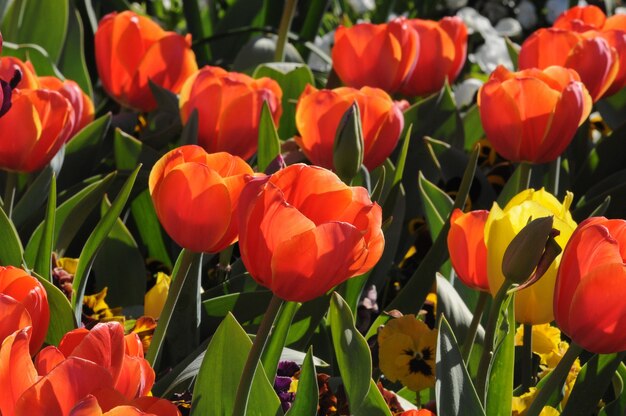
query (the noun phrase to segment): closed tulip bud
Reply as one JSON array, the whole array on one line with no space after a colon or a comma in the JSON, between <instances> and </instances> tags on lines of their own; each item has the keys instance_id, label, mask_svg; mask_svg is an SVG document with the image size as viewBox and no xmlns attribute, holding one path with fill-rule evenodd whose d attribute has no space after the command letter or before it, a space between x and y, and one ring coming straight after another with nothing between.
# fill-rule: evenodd
<instances>
[{"instance_id":1,"label":"closed tulip bud","mask_svg":"<svg viewBox=\"0 0 626 416\"><path fill-rule=\"evenodd\" d=\"M190 145L177 148L164 155L154 166L149 176L149 189L158 218L166 231L176 243L183 247L196 252L218 252L237 241L237 221L233 217L238 205L240 193L246 181L246 177L253 174L251 167L242 159L224 152L209 154L199 146Z\"/></svg>"},{"instance_id":2,"label":"closed tulip bud","mask_svg":"<svg viewBox=\"0 0 626 416\"><path fill-rule=\"evenodd\" d=\"M553 219L552 215L532 220L515 236L506 249L503 259L502 266L502 272L506 279L513 283L521 284L527 281L531 276L532 272L536 269L545 250L545 246L552 231Z\"/></svg>"},{"instance_id":3,"label":"closed tulip bud","mask_svg":"<svg viewBox=\"0 0 626 416\"><path fill-rule=\"evenodd\" d=\"M309 160L314 164L329 169L334 169L334 139L337 134L342 118L351 105L356 104L359 110L363 141L363 163L370 171L381 165L394 149L398 141L404 125L404 119L399 103L394 102L388 94L377 88L364 87L359 90L346 87L329 90L318 90L314 87L308 85L300 97L296 109L296 125L300 134L294 138Z\"/></svg>"},{"instance_id":4,"label":"closed tulip bud","mask_svg":"<svg viewBox=\"0 0 626 416\"><path fill-rule=\"evenodd\" d=\"M450 220L450 230L447 237L447 243L451 261L455 271L461 281L468 286L474 289L489 292L489 282L487 276L487 250L484 239L484 228L490 211L482 210L472 211L464 213L459 209L455 209L452 214Z\"/></svg>"},{"instance_id":5,"label":"closed tulip bud","mask_svg":"<svg viewBox=\"0 0 626 416\"><path fill-rule=\"evenodd\" d=\"M335 137L333 155L333 163L336 173L344 182L349 183L357 174L362 164L363 158L363 136L358 105L354 102L348 109L341 118Z\"/></svg>"},{"instance_id":6,"label":"closed tulip bud","mask_svg":"<svg viewBox=\"0 0 626 416\"><path fill-rule=\"evenodd\" d=\"M88 124L94 120L94 105L88 95L84 93L77 83L71 80L67 80L63 81L55 77L49 76L39 77L40 87L58 92L69 101L73 109L73 128L70 134L70 139L78 132Z\"/></svg>"},{"instance_id":7,"label":"closed tulip bud","mask_svg":"<svg viewBox=\"0 0 626 416\"><path fill-rule=\"evenodd\" d=\"M263 103L267 102L275 125L278 125L282 110L281 104L282 92L278 84L269 78L254 79L244 74L226 71L221 68L207 66L202 68L186 80L181 90L179 106L182 120L185 124L195 109L198 113L199 122L198 131L198 144L210 153L227 152L247 160L255 154L258 146L258 131Z\"/></svg>"},{"instance_id":8,"label":"closed tulip bud","mask_svg":"<svg viewBox=\"0 0 626 416\"><path fill-rule=\"evenodd\" d=\"M467 28L459 17L446 17L438 22L430 20L412 19L408 21L412 28L416 30L420 45L420 52L413 72L405 81L400 90L403 94L411 96L421 96L431 94L440 90L447 80L451 85L460 72L465 62L467 54Z\"/></svg>"},{"instance_id":9,"label":"closed tulip bud","mask_svg":"<svg viewBox=\"0 0 626 416\"><path fill-rule=\"evenodd\" d=\"M156 108L156 103L149 86L149 80L159 86L178 94L185 79L198 69L191 47L190 34L184 37L173 32L167 32L147 17L141 16L131 11L125 11L120 13L111 13L103 17L99 23L94 40L97 69L104 88L108 94L123 106L146 112Z\"/></svg>"},{"instance_id":10,"label":"closed tulip bud","mask_svg":"<svg viewBox=\"0 0 626 416\"><path fill-rule=\"evenodd\" d=\"M349 187L330 171L319 167L296 164L287 167L268 177L254 179L246 185L241 195L238 217L240 234L239 243L242 261L250 274L259 284L268 288L277 296L285 300L303 302L319 297L335 286L350 278L368 272L381 257L384 246L384 237L381 229L382 213L380 206L370 200L366 190L361 187Z\"/></svg>"},{"instance_id":11,"label":"closed tulip bud","mask_svg":"<svg viewBox=\"0 0 626 416\"><path fill-rule=\"evenodd\" d=\"M624 300L626 293L626 221L619 219L607 219L603 217L592 217L582 222L574 232L565 248L558 273L554 295L554 303L555 319L558 325L573 341L589 351L604 354L626 351L626 304Z\"/></svg>"},{"instance_id":12,"label":"closed tulip bud","mask_svg":"<svg viewBox=\"0 0 626 416\"><path fill-rule=\"evenodd\" d=\"M562 204L552 195L543 189L539 190L528 189L513 197L502 210L495 202L490 212L485 227L485 242L487 249L487 272L489 283L489 289L494 296L505 281L505 276L503 272L503 263L506 251L516 235L520 233L528 223L532 219L554 216L552 227L559 231L559 235L554 238L560 247L564 247L576 226L569 212L569 207L573 198L572 194L568 193ZM526 324L535 324L548 323L554 319L551 299L553 298L556 275L561 259L560 254L550 265L541 279L531 286L516 292L515 301L515 317L518 322ZM507 272L514 267L519 266L507 265ZM546 245L544 235L542 248Z\"/></svg>"},{"instance_id":13,"label":"closed tulip bud","mask_svg":"<svg viewBox=\"0 0 626 416\"><path fill-rule=\"evenodd\" d=\"M0 120L0 168L12 171L23 172L32 172L41 169L53 158L70 136L73 128L73 110L69 102L58 92L47 90L24 90L14 89L12 95L11 109Z\"/></svg>"},{"instance_id":14,"label":"closed tulip bud","mask_svg":"<svg viewBox=\"0 0 626 416\"><path fill-rule=\"evenodd\" d=\"M349 87L358 88L366 86L379 88L390 93L396 92L407 78L413 71L417 57L420 53L418 35L405 18L398 18L386 24L380 24L360 23L348 28L341 26L335 31L335 41L332 51L333 68L341 80Z\"/></svg>"},{"instance_id":15,"label":"closed tulip bud","mask_svg":"<svg viewBox=\"0 0 626 416\"><path fill-rule=\"evenodd\" d=\"M487 137L495 150L506 159L517 162L545 163L556 159L568 146L578 128L589 115L592 103L588 93L575 71L555 66L544 69L529 69L512 73L502 66L498 66L478 92L478 104L481 120Z\"/></svg>"}]
</instances>

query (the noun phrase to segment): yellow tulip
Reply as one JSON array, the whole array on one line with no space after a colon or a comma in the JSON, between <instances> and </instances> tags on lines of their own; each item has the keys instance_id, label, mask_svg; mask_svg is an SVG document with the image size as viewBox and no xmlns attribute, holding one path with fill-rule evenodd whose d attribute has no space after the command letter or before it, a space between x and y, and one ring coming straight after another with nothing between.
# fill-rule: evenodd
<instances>
[{"instance_id":1,"label":"yellow tulip","mask_svg":"<svg viewBox=\"0 0 626 416\"><path fill-rule=\"evenodd\" d=\"M164 273L158 272L156 279L156 283L145 295L144 315L150 316L156 319L158 319L161 313L165 303L169 290L171 278Z\"/></svg>"},{"instance_id":2,"label":"yellow tulip","mask_svg":"<svg viewBox=\"0 0 626 416\"><path fill-rule=\"evenodd\" d=\"M508 246L516 234L528 223L529 219L535 219L554 215L554 228L558 229L560 233L555 240L563 249L576 227L569 211L573 196L569 191L561 204L552 194L542 189L538 191L528 188L511 199L503 210L494 202L485 226L485 243L487 247L487 272L491 294L495 296L505 280L502 270L502 263L504 254ZM535 284L516 293L515 306L515 317L518 322L526 324L541 324L550 322L554 319L553 306L553 298L556 275L561 258L560 254L551 265L543 277Z\"/></svg>"}]
</instances>

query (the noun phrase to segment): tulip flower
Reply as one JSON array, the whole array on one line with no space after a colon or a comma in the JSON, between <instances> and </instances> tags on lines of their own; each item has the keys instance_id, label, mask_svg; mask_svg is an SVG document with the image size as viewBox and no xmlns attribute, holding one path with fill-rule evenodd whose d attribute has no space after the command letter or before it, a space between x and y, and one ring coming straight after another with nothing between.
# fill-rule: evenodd
<instances>
[{"instance_id":1,"label":"tulip flower","mask_svg":"<svg viewBox=\"0 0 626 416\"><path fill-rule=\"evenodd\" d=\"M417 31L420 45L420 52L413 73L405 81L400 90L404 94L410 96L423 96L439 91L447 80L451 84L459 74L465 62L467 54L467 28L459 17L446 17L438 22L429 20L412 19L407 22Z\"/></svg>"},{"instance_id":2,"label":"tulip flower","mask_svg":"<svg viewBox=\"0 0 626 416\"><path fill-rule=\"evenodd\" d=\"M251 276L261 285L270 289L276 296L285 300L303 302L316 298L349 278L369 271L381 257L384 245L384 237L381 229L382 211L379 205L372 203L364 187L348 187L333 173L320 167L297 164L286 167L271 176L251 180L242 191L238 218L240 234L239 245L243 262Z\"/></svg>"},{"instance_id":3,"label":"tulip flower","mask_svg":"<svg viewBox=\"0 0 626 416\"><path fill-rule=\"evenodd\" d=\"M198 69L191 47L191 39L190 34L184 37L173 32L167 32L147 17L141 16L131 11L125 11L120 13L110 13L102 18L95 34L95 53L97 69L104 88L108 94L123 106L146 112L156 108L156 103L149 86L149 80L159 86L178 94L185 79Z\"/></svg>"},{"instance_id":4,"label":"tulip flower","mask_svg":"<svg viewBox=\"0 0 626 416\"><path fill-rule=\"evenodd\" d=\"M575 71L560 67L549 67L543 70L530 69L512 73L500 65L478 92L478 104L481 120L487 137L496 151L506 159L517 162L545 163L554 160L566 149L578 128L590 113L592 102L588 93Z\"/></svg>"},{"instance_id":5,"label":"tulip flower","mask_svg":"<svg viewBox=\"0 0 626 416\"><path fill-rule=\"evenodd\" d=\"M0 79L9 82L15 77L16 71L19 72L19 76L17 77L16 82L13 86L13 88L27 89L35 89L39 88L39 81L32 65L29 61L25 62L18 58L8 56L0 57Z\"/></svg>"},{"instance_id":6,"label":"tulip flower","mask_svg":"<svg viewBox=\"0 0 626 416\"><path fill-rule=\"evenodd\" d=\"M31 276L24 270L10 266L6 267L0 267L0 303L2 307L2 314L0 314L0 342L14 331L32 325L30 347L31 354L35 353L42 344L47 333L50 315L46 291L36 278Z\"/></svg>"},{"instance_id":7,"label":"tulip flower","mask_svg":"<svg viewBox=\"0 0 626 416\"><path fill-rule=\"evenodd\" d=\"M563 248L576 227L569 210L574 195L568 193L562 204L552 195L543 189L537 191L533 189L527 189L512 198L502 210L495 201L486 222L484 234L487 251L487 274L491 293L495 296L505 280L502 269L502 265L505 251L513 239L527 224L530 218L534 219L553 216L553 227L561 233L554 239ZM515 318L520 323L536 325L551 322L554 318L552 301L557 270L561 260L562 253L554 261L543 276L534 284L515 293Z\"/></svg>"},{"instance_id":8,"label":"tulip flower","mask_svg":"<svg viewBox=\"0 0 626 416\"><path fill-rule=\"evenodd\" d=\"M554 293L554 303L555 319L562 331L568 335L574 342L589 351L602 354L619 352L626 350L626 306L623 301L626 294L626 221L619 219L607 219L603 217L592 217L582 222L572 235L564 251Z\"/></svg>"},{"instance_id":9,"label":"tulip flower","mask_svg":"<svg viewBox=\"0 0 626 416\"><path fill-rule=\"evenodd\" d=\"M59 92L65 98L69 101L73 109L73 128L70 134L70 139L78 132L88 124L94 120L94 106L90 97L84 93L77 83L71 80L67 80L63 81L55 77L49 76L39 77L40 88L47 89Z\"/></svg>"},{"instance_id":10,"label":"tulip flower","mask_svg":"<svg viewBox=\"0 0 626 416\"><path fill-rule=\"evenodd\" d=\"M347 87L330 90L318 90L312 86L308 85L300 97L296 110L296 125L300 134L295 139L309 160L314 164L329 169L333 169L333 150L336 133L342 117L353 102L357 103L360 111L364 145L363 152L363 164L370 170L380 166L394 149L398 141L404 125L404 119L400 106L393 101L390 96L381 89L364 87L359 90Z\"/></svg>"},{"instance_id":11,"label":"tulip flower","mask_svg":"<svg viewBox=\"0 0 626 416\"><path fill-rule=\"evenodd\" d=\"M166 231L180 246L196 252L218 252L237 241L237 222L233 217L238 205L240 193L245 183L246 177L253 174L252 169L241 158L225 153L208 154L200 146L188 145L173 150L164 155L154 166L149 176L149 188L158 218Z\"/></svg>"},{"instance_id":12,"label":"tulip flower","mask_svg":"<svg viewBox=\"0 0 626 416\"><path fill-rule=\"evenodd\" d=\"M447 241L450 258L455 271L462 282L473 289L489 292L489 283L487 277L487 250L484 239L484 228L490 211L482 210L472 211L464 214L460 209L455 209L451 215L450 224L450 230L447 237Z\"/></svg>"},{"instance_id":13,"label":"tulip flower","mask_svg":"<svg viewBox=\"0 0 626 416\"><path fill-rule=\"evenodd\" d=\"M198 113L198 144L210 153L227 152L247 160L256 153L258 142L258 131L262 107L264 102L268 104L274 123L278 125L282 109L281 104L282 92L278 84L270 78L253 79L244 74L226 71L218 67L205 66L186 80L181 90L179 106L182 120L185 124L195 109Z\"/></svg>"},{"instance_id":14,"label":"tulip flower","mask_svg":"<svg viewBox=\"0 0 626 416\"><path fill-rule=\"evenodd\" d=\"M563 12L553 23L553 27L557 28L582 32L589 30L595 30L602 29L606 21L606 15L600 8L594 5L590 5L586 6L575 6Z\"/></svg>"},{"instance_id":15,"label":"tulip flower","mask_svg":"<svg viewBox=\"0 0 626 416\"><path fill-rule=\"evenodd\" d=\"M360 23L348 28L341 26L335 31L335 41L332 53L333 67L340 79L349 87L358 88L368 86L382 89L390 93L397 92L401 85L413 72L417 58L420 52L420 44L418 40L418 35L405 18L397 18L385 24Z\"/></svg>"}]
</instances>

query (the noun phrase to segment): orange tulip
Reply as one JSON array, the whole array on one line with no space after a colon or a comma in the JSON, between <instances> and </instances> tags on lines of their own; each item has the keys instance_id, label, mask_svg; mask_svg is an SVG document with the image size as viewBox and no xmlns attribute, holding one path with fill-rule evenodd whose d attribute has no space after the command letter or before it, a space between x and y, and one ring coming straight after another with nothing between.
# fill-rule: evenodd
<instances>
[{"instance_id":1,"label":"orange tulip","mask_svg":"<svg viewBox=\"0 0 626 416\"><path fill-rule=\"evenodd\" d=\"M447 237L447 243L452 264L456 273L462 282L473 289L489 292L489 283L487 275L487 250L484 239L484 228L490 211L484 210L480 210L464 213L459 209L455 209L451 215L450 224L450 230Z\"/></svg>"},{"instance_id":2,"label":"orange tulip","mask_svg":"<svg viewBox=\"0 0 626 416\"><path fill-rule=\"evenodd\" d=\"M512 73L502 66L498 66L478 92L478 105L483 126L486 134L494 149L506 159L517 162L545 163L556 159L565 149L572 139L578 127L588 117L592 105L590 96L575 71L557 66L549 67L543 70L530 69Z\"/></svg>"},{"instance_id":3,"label":"orange tulip","mask_svg":"<svg viewBox=\"0 0 626 416\"><path fill-rule=\"evenodd\" d=\"M8 82L15 76L16 71L19 71L19 78L16 79L17 83L12 88L29 89L35 89L39 88L39 82L35 73L35 70L30 62L25 62L15 57L5 56L0 58L0 78Z\"/></svg>"},{"instance_id":4,"label":"orange tulip","mask_svg":"<svg viewBox=\"0 0 626 416\"><path fill-rule=\"evenodd\" d=\"M309 160L314 164L329 169L333 169L333 148L336 132L342 117L346 110L356 101L360 109L364 147L363 164L371 170L381 165L394 149L398 141L404 125L404 118L399 106L382 89L364 87L359 90L347 87L330 90L319 90L308 84L299 99L296 111L296 123L300 136L295 139Z\"/></svg>"},{"instance_id":5,"label":"orange tulip","mask_svg":"<svg viewBox=\"0 0 626 416\"><path fill-rule=\"evenodd\" d=\"M447 79L450 84L456 79L465 63L467 52L467 28L459 17L446 17L438 22L430 20L412 19L407 22L417 31L420 45L420 52L413 72L404 82L400 91L404 94L410 96L421 96L440 91Z\"/></svg>"},{"instance_id":6,"label":"orange tulip","mask_svg":"<svg viewBox=\"0 0 626 416\"><path fill-rule=\"evenodd\" d=\"M571 337L573 341L589 351L597 353L613 353L626 350L626 305L623 300L626 295L626 221L619 219L610 220L603 217L592 217L582 222L573 233L563 253L555 287L554 302L555 319L562 331Z\"/></svg>"},{"instance_id":7,"label":"orange tulip","mask_svg":"<svg viewBox=\"0 0 626 416\"><path fill-rule=\"evenodd\" d=\"M420 49L418 35L405 18L397 18L386 24L379 24L361 23L348 28L341 26L335 31L335 43L332 50L333 67L340 79L348 86L356 88L367 86L380 88L390 93L396 92L404 81L413 71Z\"/></svg>"},{"instance_id":8,"label":"orange tulip","mask_svg":"<svg viewBox=\"0 0 626 416\"><path fill-rule=\"evenodd\" d=\"M70 139L78 132L88 124L94 120L94 105L88 95L84 93L77 83L71 80L67 80L63 81L55 77L49 76L39 77L40 88L47 89L59 92L65 98L69 101L73 109L73 128L70 134Z\"/></svg>"},{"instance_id":9,"label":"orange tulip","mask_svg":"<svg viewBox=\"0 0 626 416\"><path fill-rule=\"evenodd\" d=\"M557 28L582 32L589 30L597 30L602 29L606 22L606 15L599 7L592 5L586 6L575 6L563 12L553 23L553 27Z\"/></svg>"},{"instance_id":10,"label":"orange tulip","mask_svg":"<svg viewBox=\"0 0 626 416\"><path fill-rule=\"evenodd\" d=\"M301 164L295 164L281 170L271 176L251 180L242 192L238 217L240 233L239 245L242 259L248 271L257 282L273 291L275 295L285 300L303 302L316 298L349 278L369 271L381 257L384 246L384 238L381 228L382 211L379 205L372 203L365 188L347 186L333 173L323 168Z\"/></svg>"},{"instance_id":11,"label":"orange tulip","mask_svg":"<svg viewBox=\"0 0 626 416\"><path fill-rule=\"evenodd\" d=\"M226 71L221 68L206 66L188 78L183 85L180 96L180 112L183 123L187 122L193 111L197 110L199 119L198 144L210 153L227 152L247 160L256 153L258 141L258 130L263 103L267 102L275 124L278 124L282 110L281 104L282 92L278 84L270 78L253 79L244 74Z\"/></svg>"},{"instance_id":12,"label":"orange tulip","mask_svg":"<svg viewBox=\"0 0 626 416\"><path fill-rule=\"evenodd\" d=\"M421 409L417 410L413 409L415 410L410 410L402 412L399 416L436 416L436 414L431 411L427 409Z\"/></svg>"},{"instance_id":13,"label":"orange tulip","mask_svg":"<svg viewBox=\"0 0 626 416\"><path fill-rule=\"evenodd\" d=\"M32 325L32 335L30 343L30 351L33 355L41 346L47 333L50 315L46 291L38 280L19 268L9 266L0 268L0 302L3 306L0 316L0 343L7 336L19 329Z\"/></svg>"},{"instance_id":14,"label":"orange tulip","mask_svg":"<svg viewBox=\"0 0 626 416\"><path fill-rule=\"evenodd\" d=\"M158 218L167 232L180 246L196 252L218 252L237 241L237 223L233 216L237 208L241 191L245 183L245 177L253 174L252 169L241 158L225 153L208 154L200 146L188 145L172 150L161 158L152 169L149 180L149 188Z\"/></svg>"},{"instance_id":15,"label":"orange tulip","mask_svg":"<svg viewBox=\"0 0 626 416\"><path fill-rule=\"evenodd\" d=\"M156 106L156 102L150 90L148 80L166 89L178 93L185 79L198 69L191 47L191 39L189 35L184 37L173 32L167 32L147 17L138 15L131 11L125 11L120 13L111 13L102 18L95 34L95 53L98 72L104 88L121 105L143 111L152 111Z\"/></svg>"},{"instance_id":16,"label":"orange tulip","mask_svg":"<svg viewBox=\"0 0 626 416\"><path fill-rule=\"evenodd\" d=\"M626 80L626 66L620 71L620 57L613 44L626 47L626 35L622 33L616 33L603 35L597 32L589 31L582 34L575 32L552 28L538 30L526 39L522 45L519 56L519 65L520 69L536 68L543 69L553 65L562 66L573 69L577 72L588 90L594 102L607 95L621 88Z\"/></svg>"}]
</instances>

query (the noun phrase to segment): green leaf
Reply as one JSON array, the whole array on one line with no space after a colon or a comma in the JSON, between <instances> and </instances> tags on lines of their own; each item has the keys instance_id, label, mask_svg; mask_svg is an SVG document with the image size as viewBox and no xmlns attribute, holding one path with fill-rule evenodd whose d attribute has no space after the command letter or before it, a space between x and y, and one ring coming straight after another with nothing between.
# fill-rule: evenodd
<instances>
[{"instance_id":1,"label":"green leaf","mask_svg":"<svg viewBox=\"0 0 626 416\"><path fill-rule=\"evenodd\" d=\"M11 265L17 267L21 267L23 262L23 248L17 232L14 225L5 213L4 208L0 208L0 264L6 266Z\"/></svg>"},{"instance_id":2,"label":"green leaf","mask_svg":"<svg viewBox=\"0 0 626 416\"><path fill-rule=\"evenodd\" d=\"M158 152L145 144L141 141L117 128L114 135L114 156L117 169L122 170L128 170L133 169L140 163L145 165L151 168L160 157Z\"/></svg>"},{"instance_id":3,"label":"green leaf","mask_svg":"<svg viewBox=\"0 0 626 416\"><path fill-rule=\"evenodd\" d=\"M622 362L617 370L613 380L613 383L616 399L606 405L599 415L602 416L621 416L626 414L626 366Z\"/></svg>"},{"instance_id":4,"label":"green leaf","mask_svg":"<svg viewBox=\"0 0 626 416\"><path fill-rule=\"evenodd\" d=\"M51 282L52 254L54 239L54 233L56 209L56 179L53 173L51 179L46 216L44 222L43 234L39 246L35 262L33 266L34 271L47 280Z\"/></svg>"},{"instance_id":5,"label":"green leaf","mask_svg":"<svg viewBox=\"0 0 626 416\"><path fill-rule=\"evenodd\" d=\"M301 369L296 396L292 406L286 414L285 416L316 415L317 410L319 393L315 368L312 357L312 347L310 347L307 352L303 363Z\"/></svg>"},{"instance_id":6,"label":"green leaf","mask_svg":"<svg viewBox=\"0 0 626 416\"><path fill-rule=\"evenodd\" d=\"M418 177L418 184L422 201L424 205L424 210L431 237L433 241L436 239L451 211L453 204L453 200L443 191L434 184L426 179L420 171Z\"/></svg>"},{"instance_id":7,"label":"green leaf","mask_svg":"<svg viewBox=\"0 0 626 416\"><path fill-rule=\"evenodd\" d=\"M181 136L179 141L179 145L198 144L198 113L197 109L194 109L187 120L182 129Z\"/></svg>"},{"instance_id":8,"label":"green leaf","mask_svg":"<svg viewBox=\"0 0 626 416\"><path fill-rule=\"evenodd\" d=\"M46 51L41 46L30 43L20 44L5 42L3 44L2 56L12 56L17 57L24 61L30 61L32 64L38 76L54 76L64 80L64 77L55 65Z\"/></svg>"},{"instance_id":9,"label":"green leaf","mask_svg":"<svg viewBox=\"0 0 626 416\"><path fill-rule=\"evenodd\" d=\"M515 356L515 347L514 343L515 331L514 306L513 295L509 295L502 303L498 316L494 341L494 350L489 366L486 389L486 413L495 416L499 415L504 416L511 416L512 406L513 377Z\"/></svg>"},{"instance_id":10,"label":"green leaf","mask_svg":"<svg viewBox=\"0 0 626 416\"><path fill-rule=\"evenodd\" d=\"M36 177L32 183L31 182L18 202L14 206L11 219L17 229L23 231L22 228L34 214L37 214L48 196L53 173L53 169L48 164Z\"/></svg>"},{"instance_id":11,"label":"green leaf","mask_svg":"<svg viewBox=\"0 0 626 416\"><path fill-rule=\"evenodd\" d=\"M441 274L437 274L437 314L445 316L449 325L454 332L461 340L465 339L473 318L473 314L466 304L464 298L460 295L452 284L444 277ZM482 344L484 339L485 332L482 326L478 326L475 342Z\"/></svg>"},{"instance_id":12,"label":"green leaf","mask_svg":"<svg viewBox=\"0 0 626 416\"><path fill-rule=\"evenodd\" d=\"M93 97L92 87L84 52L85 48L85 38L83 25L80 14L76 9L72 2L69 6L68 15L67 36L58 63L60 69L67 78L76 82L89 97Z\"/></svg>"},{"instance_id":13,"label":"green leaf","mask_svg":"<svg viewBox=\"0 0 626 416\"><path fill-rule=\"evenodd\" d=\"M473 384L464 363L455 337L444 316L440 320L436 356L436 385L437 415L457 415L464 414L477 416L485 414Z\"/></svg>"},{"instance_id":14,"label":"green leaf","mask_svg":"<svg viewBox=\"0 0 626 416\"><path fill-rule=\"evenodd\" d=\"M258 171L264 172L270 164L280 153L280 140L272 118L268 103L264 102L262 107L259 125L258 147L257 158Z\"/></svg>"},{"instance_id":15,"label":"green leaf","mask_svg":"<svg viewBox=\"0 0 626 416\"><path fill-rule=\"evenodd\" d=\"M300 306L298 302L285 302L279 312L274 323L274 326L262 354L261 361L265 370L269 380L273 383L281 356L286 343L291 324L295 314Z\"/></svg>"},{"instance_id":16,"label":"green leaf","mask_svg":"<svg viewBox=\"0 0 626 416\"><path fill-rule=\"evenodd\" d=\"M623 359L626 358L626 352L610 354L595 354L581 369L569 397L566 405L561 414L563 416L584 415L588 415L593 413L606 390L609 386L614 375L620 366Z\"/></svg>"},{"instance_id":17,"label":"green leaf","mask_svg":"<svg viewBox=\"0 0 626 416\"><path fill-rule=\"evenodd\" d=\"M510 58L514 68L518 68L518 64L519 54L521 47L517 44L512 41L509 37L505 37L505 42L508 54Z\"/></svg>"},{"instance_id":18,"label":"green leaf","mask_svg":"<svg viewBox=\"0 0 626 416\"><path fill-rule=\"evenodd\" d=\"M88 238L81 252L76 272L74 276L73 285L72 305L74 309L77 320L79 322L82 312L82 304L88 276L97 253L104 241L115 224L124 207L129 196L141 166L138 166L132 173L123 186L112 205L110 210L102 217Z\"/></svg>"},{"instance_id":19,"label":"green leaf","mask_svg":"<svg viewBox=\"0 0 626 416\"><path fill-rule=\"evenodd\" d=\"M236 393L246 360L252 345L251 340L232 315L228 314L213 336L205 354L194 388L191 415L196 416L232 416ZM282 415L280 401L268 380L261 364L255 373L250 394L247 414L251 416L271 416Z\"/></svg>"},{"instance_id":20,"label":"green leaf","mask_svg":"<svg viewBox=\"0 0 626 416\"><path fill-rule=\"evenodd\" d=\"M202 304L208 316L212 318L219 318L221 320L229 313L233 314L239 322L246 322L262 315L266 310L273 293L267 290L260 291L236 293L220 296L203 301Z\"/></svg>"},{"instance_id":21,"label":"green leaf","mask_svg":"<svg viewBox=\"0 0 626 416\"><path fill-rule=\"evenodd\" d=\"M144 189L131 203L131 213L142 242L147 248L149 258L155 259L161 262L166 266L171 268L172 264L164 239L162 228L159 221L148 189Z\"/></svg>"},{"instance_id":22,"label":"green leaf","mask_svg":"<svg viewBox=\"0 0 626 416\"><path fill-rule=\"evenodd\" d=\"M64 335L78 326L74 318L74 314L69 301L63 292L62 292L48 280L36 274L33 274L40 282L43 285L46 292L50 309L50 320L48 329L45 340L47 344L58 346L59 343Z\"/></svg>"},{"instance_id":23,"label":"green leaf","mask_svg":"<svg viewBox=\"0 0 626 416\"><path fill-rule=\"evenodd\" d=\"M254 78L268 77L276 81L279 85L282 91L282 114L278 128L279 136L284 139L294 136L297 132L295 121L296 102L308 84L315 85L313 74L307 65L295 63L286 63L271 63L263 64L256 68L253 74Z\"/></svg>"},{"instance_id":24,"label":"green leaf","mask_svg":"<svg viewBox=\"0 0 626 416\"><path fill-rule=\"evenodd\" d=\"M615 130L623 125L626 120L626 90L622 89L617 93L603 99L597 102L596 106L603 119L611 129Z\"/></svg>"},{"instance_id":25,"label":"green leaf","mask_svg":"<svg viewBox=\"0 0 626 416\"><path fill-rule=\"evenodd\" d=\"M215 29L214 35L226 33L234 29L248 26L257 27L263 24L264 20L264 0L233 0L223 16L219 21ZM214 60L224 59L228 62L232 62L236 54L246 42L250 36L250 33L237 35L233 34L212 42L211 46Z\"/></svg>"},{"instance_id":26,"label":"green leaf","mask_svg":"<svg viewBox=\"0 0 626 416\"><path fill-rule=\"evenodd\" d=\"M480 113L476 104L474 104L467 110L463 116L463 123L465 140L464 145L465 151L470 152L474 147L485 135L480 117Z\"/></svg>"},{"instance_id":27,"label":"green leaf","mask_svg":"<svg viewBox=\"0 0 626 416\"><path fill-rule=\"evenodd\" d=\"M69 15L69 0L48 0L44 1L32 0L14 0L4 17L1 29L4 37L18 43L33 43L39 45L46 50L54 62L58 60L65 41Z\"/></svg>"}]
</instances>

